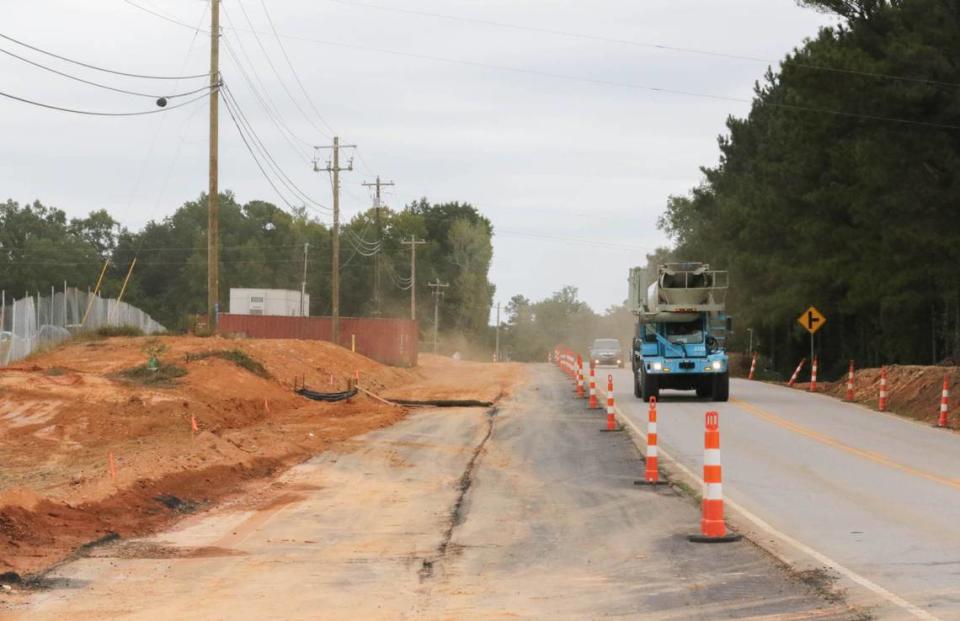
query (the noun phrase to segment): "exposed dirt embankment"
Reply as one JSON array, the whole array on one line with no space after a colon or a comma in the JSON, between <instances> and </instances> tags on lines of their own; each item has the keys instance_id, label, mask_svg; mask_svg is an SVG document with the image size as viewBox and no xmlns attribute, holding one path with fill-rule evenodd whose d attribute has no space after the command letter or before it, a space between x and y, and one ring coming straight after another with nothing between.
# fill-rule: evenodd
<instances>
[{"instance_id":1,"label":"exposed dirt embankment","mask_svg":"<svg viewBox=\"0 0 960 621\"><path fill-rule=\"evenodd\" d=\"M399 421L407 411L361 395L340 403L318 403L293 394L294 377L301 377L314 391L341 391L358 371L361 385L374 393L421 398L494 398L508 391L517 374L495 365L460 362L426 356L420 369L391 368L327 343L312 341L166 337L158 339L119 338L73 343L0 371L0 558L0 571L35 572L60 560L85 543L113 533L126 537L151 532L184 514L205 508L224 496L241 491L246 481L275 473L354 436ZM143 371L151 344L163 344L160 375L170 375L167 381L156 381L157 373Z\"/></svg>"},{"instance_id":2,"label":"exposed dirt embankment","mask_svg":"<svg viewBox=\"0 0 960 621\"><path fill-rule=\"evenodd\" d=\"M938 420L944 376L948 377L952 395L951 409L960 411L960 383L960 367L944 366L892 365L887 367L887 411L932 424ZM880 378L881 369L867 368L855 370L854 391L854 401L875 409L878 405ZM841 399L845 399L847 379L834 382L818 382L818 391ZM950 427L960 427L960 418L955 411L949 418ZM795 388L809 390L809 383L798 383Z\"/></svg>"}]
</instances>

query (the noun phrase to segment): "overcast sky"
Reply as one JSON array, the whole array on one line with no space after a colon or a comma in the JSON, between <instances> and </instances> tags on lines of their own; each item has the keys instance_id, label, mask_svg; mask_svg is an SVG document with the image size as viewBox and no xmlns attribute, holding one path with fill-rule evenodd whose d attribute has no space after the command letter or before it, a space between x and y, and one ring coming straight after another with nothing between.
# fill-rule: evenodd
<instances>
[{"instance_id":1,"label":"overcast sky","mask_svg":"<svg viewBox=\"0 0 960 621\"><path fill-rule=\"evenodd\" d=\"M712 51L776 61L832 19L784 0L268 0L269 14L321 120L301 94L259 0L225 0L223 74L239 104L279 164L296 183L323 204L330 204L329 181L311 171L307 144L329 144L332 126L344 142L360 145L356 170L343 176L345 217L370 206L370 194L359 184L377 174L396 182L385 201L395 208L424 195L433 202L460 200L476 205L495 225L493 280L502 303L518 292L537 300L570 283L596 311L624 301L627 268L644 263L644 253L668 242L655 225L669 195L685 193L702 179L698 167L717 163L716 139L728 115L745 115L754 84L767 68L763 62L668 50L629 42ZM126 118L97 118L50 111L0 97L0 199L41 200L77 217L102 207L131 229L168 215L207 188L205 100L163 114ZM203 0L3 0L1 33L56 53L124 72L157 75L201 74L208 70L209 35L159 17L208 28L208 3ZM152 99L108 92L38 70L0 54L0 91L50 104L87 110L134 111L154 109ZM243 202L257 198L283 204L261 176L225 112L221 121L221 189L230 189ZM202 86L202 81L161 82L129 79L66 65L0 39L0 48L93 80L146 93L186 92ZM255 84L260 79L270 101L295 137L284 138L247 84L230 51L241 59ZM721 97L717 98L656 92L649 87ZM262 52L242 9L246 12L267 53Z\"/></svg>"}]
</instances>

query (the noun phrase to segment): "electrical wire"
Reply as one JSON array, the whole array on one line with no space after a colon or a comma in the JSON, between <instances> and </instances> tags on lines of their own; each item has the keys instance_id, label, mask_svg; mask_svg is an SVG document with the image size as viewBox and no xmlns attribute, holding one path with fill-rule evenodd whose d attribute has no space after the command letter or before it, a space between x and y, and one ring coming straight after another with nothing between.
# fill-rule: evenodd
<instances>
[{"instance_id":1,"label":"electrical wire","mask_svg":"<svg viewBox=\"0 0 960 621\"><path fill-rule=\"evenodd\" d=\"M330 211L330 208L314 199L299 188L282 169L271 154L255 131L227 85L224 89L225 97L225 101L229 99L237 113L240 119L245 125L247 132L254 140L260 151L264 155L276 174L281 178L281 182L299 199L323 210Z\"/></svg>"},{"instance_id":2,"label":"electrical wire","mask_svg":"<svg viewBox=\"0 0 960 621\"><path fill-rule=\"evenodd\" d=\"M104 68L56 54L24 42L7 35L0 33L0 37L27 48L35 51L58 59L67 62L90 69L122 76L142 79L163 80L178 80L204 78L209 78L209 73L180 76L160 76L130 73Z\"/></svg>"},{"instance_id":3,"label":"electrical wire","mask_svg":"<svg viewBox=\"0 0 960 621\"><path fill-rule=\"evenodd\" d=\"M429 17L461 22L551 35L555 36L667 51L754 62L775 66L779 61L760 57L709 50L673 46L657 43L607 37L569 31L500 22L489 20L403 8L339 0L326 0L329 2L359 8ZM804 69L852 75L949 87L960 87L960 83L950 82L917 77L841 68L802 62L793 59L791 64Z\"/></svg>"},{"instance_id":4,"label":"electrical wire","mask_svg":"<svg viewBox=\"0 0 960 621\"><path fill-rule=\"evenodd\" d=\"M242 0L235 0L250 28L250 32L254 37L268 65L279 82L282 88L296 108L312 127L323 136L330 137L328 133L317 125L306 113L294 97L287 85L274 64L269 54L253 24L245 7Z\"/></svg>"},{"instance_id":5,"label":"electrical wire","mask_svg":"<svg viewBox=\"0 0 960 621\"><path fill-rule=\"evenodd\" d=\"M103 117L126 117L141 116L167 112L186 106L205 98L209 96L209 93L205 93L199 96L176 105L159 108L153 110L136 112L109 112L82 110L57 106L36 101L21 97L5 92L0 92L0 96L43 108L59 111L83 115ZM204 90L210 90L208 86Z\"/></svg>"},{"instance_id":6,"label":"electrical wire","mask_svg":"<svg viewBox=\"0 0 960 621\"><path fill-rule=\"evenodd\" d=\"M295 209L295 206L288 200L286 196L281 193L274 182L266 172L263 167L260 161L255 154L248 141L234 112L232 107L227 98L225 98L224 102L230 116L248 152L253 159L264 178L272 188L278 197L291 209Z\"/></svg>"},{"instance_id":7,"label":"electrical wire","mask_svg":"<svg viewBox=\"0 0 960 621\"><path fill-rule=\"evenodd\" d=\"M415 53L349 43L331 41L295 35L281 34L283 38L330 46L457 65L537 76L545 78L633 89L680 96L748 104L755 103L751 99L652 86L619 81L568 75L531 69ZM960 125L948 124L853 112L793 104L773 102L765 102L772 107L782 109L905 125L950 130L960 130ZM952 83L942 83L946 85L955 85Z\"/></svg>"},{"instance_id":8,"label":"electrical wire","mask_svg":"<svg viewBox=\"0 0 960 621\"><path fill-rule=\"evenodd\" d=\"M157 10L153 10L136 3L131 0L122 0L127 4L140 10L174 24L193 30L209 34L209 29L196 28L188 24L166 15Z\"/></svg>"},{"instance_id":9,"label":"electrical wire","mask_svg":"<svg viewBox=\"0 0 960 621\"><path fill-rule=\"evenodd\" d=\"M309 156L305 155L294 142L294 140L308 147L312 146L309 142L296 135L283 121L269 96L261 93L254 84L249 74L240 59L235 53L228 38L224 36L222 40L225 44L225 48L236 66L248 87L267 116L276 127L285 141L297 155L301 159L307 164L311 163ZM259 76L254 72L254 77L260 82ZM242 47L241 51L245 54Z\"/></svg>"},{"instance_id":10,"label":"electrical wire","mask_svg":"<svg viewBox=\"0 0 960 621\"><path fill-rule=\"evenodd\" d=\"M4 49L0 47L0 52L33 66L78 82L119 93L156 99L162 98L171 99L186 96L193 95L203 91L209 89L209 85L185 92L168 95L146 93L119 88L85 79L53 68L31 60Z\"/></svg>"},{"instance_id":11,"label":"electrical wire","mask_svg":"<svg viewBox=\"0 0 960 621\"><path fill-rule=\"evenodd\" d=\"M284 45L282 39L277 30L267 7L265 0L260 0L260 3L266 16L271 29L285 59L287 64L307 102L323 125L334 135L336 132L320 113L305 87L291 61Z\"/></svg>"}]
</instances>

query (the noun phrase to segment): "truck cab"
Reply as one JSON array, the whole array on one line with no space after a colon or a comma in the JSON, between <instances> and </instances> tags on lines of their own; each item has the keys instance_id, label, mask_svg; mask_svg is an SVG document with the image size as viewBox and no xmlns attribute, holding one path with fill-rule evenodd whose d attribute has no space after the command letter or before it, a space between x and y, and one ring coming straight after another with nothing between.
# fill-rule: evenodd
<instances>
[{"instance_id":1,"label":"truck cab","mask_svg":"<svg viewBox=\"0 0 960 621\"><path fill-rule=\"evenodd\" d=\"M725 341L732 323L723 310L726 287L726 272L711 271L708 265L700 263L676 263L659 266L656 280L646 288L646 295L641 298L643 270L639 267L631 271L630 299L638 321L631 355L635 396L644 400L659 396L660 389L695 390L698 397L706 397L725 402L729 397L729 375Z\"/></svg>"}]
</instances>

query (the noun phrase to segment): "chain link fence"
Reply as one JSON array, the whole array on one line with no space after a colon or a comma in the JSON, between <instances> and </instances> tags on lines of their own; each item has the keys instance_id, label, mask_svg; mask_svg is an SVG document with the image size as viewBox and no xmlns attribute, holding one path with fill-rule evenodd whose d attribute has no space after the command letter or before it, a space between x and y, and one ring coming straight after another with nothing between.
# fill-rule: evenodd
<instances>
[{"instance_id":1,"label":"chain link fence","mask_svg":"<svg viewBox=\"0 0 960 621\"><path fill-rule=\"evenodd\" d=\"M0 367L26 357L39 349L59 343L83 332L92 332L104 327L129 327L139 329L145 334L165 333L165 328L140 309L112 298L106 298L74 288L66 288L59 292L51 290L49 295L26 296L21 299L12 299L4 292L0 293Z\"/></svg>"}]
</instances>

